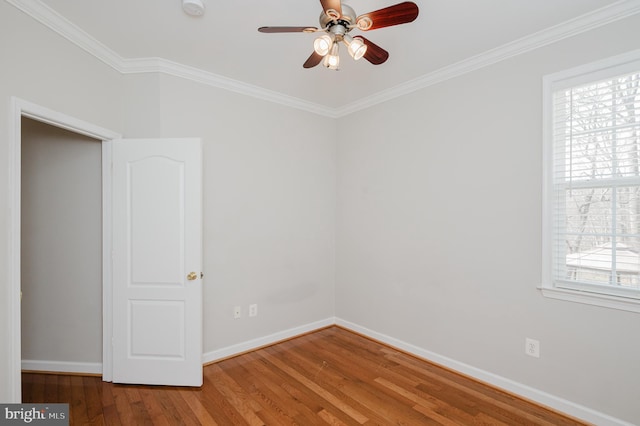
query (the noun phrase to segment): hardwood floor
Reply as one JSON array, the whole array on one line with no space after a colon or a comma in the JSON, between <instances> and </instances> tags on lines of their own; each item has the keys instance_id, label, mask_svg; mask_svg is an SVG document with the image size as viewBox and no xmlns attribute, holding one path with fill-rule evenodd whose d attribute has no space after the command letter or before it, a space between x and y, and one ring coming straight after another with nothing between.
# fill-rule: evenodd
<instances>
[{"instance_id":1,"label":"hardwood floor","mask_svg":"<svg viewBox=\"0 0 640 426\"><path fill-rule=\"evenodd\" d=\"M99 377L90 377L23 373L23 402L65 402L70 404L71 425L326 425L580 425L585 424L469 379L338 327L331 327L310 334L204 367L204 385L199 389L153 386L120 385L102 382Z\"/></svg>"}]
</instances>

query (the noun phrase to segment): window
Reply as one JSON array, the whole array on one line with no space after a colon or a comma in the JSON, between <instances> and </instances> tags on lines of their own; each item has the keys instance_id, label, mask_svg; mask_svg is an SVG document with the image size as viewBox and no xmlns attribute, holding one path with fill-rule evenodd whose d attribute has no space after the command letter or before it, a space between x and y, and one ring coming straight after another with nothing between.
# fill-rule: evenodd
<instances>
[{"instance_id":1,"label":"window","mask_svg":"<svg viewBox=\"0 0 640 426\"><path fill-rule=\"evenodd\" d=\"M544 77L544 116L545 124L544 159L544 182L543 294L552 297L640 312L640 50L629 54Z\"/></svg>"}]
</instances>

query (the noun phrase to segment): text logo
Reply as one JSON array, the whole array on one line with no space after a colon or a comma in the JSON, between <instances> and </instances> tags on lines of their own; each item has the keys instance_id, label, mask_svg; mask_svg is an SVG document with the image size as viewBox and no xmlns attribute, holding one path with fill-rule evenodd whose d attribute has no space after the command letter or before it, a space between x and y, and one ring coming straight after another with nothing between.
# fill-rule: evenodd
<instances>
[{"instance_id":1,"label":"text logo","mask_svg":"<svg viewBox=\"0 0 640 426\"><path fill-rule=\"evenodd\" d=\"M9 425L27 425L50 426L69 426L69 404L0 404L0 426Z\"/></svg>"}]
</instances>

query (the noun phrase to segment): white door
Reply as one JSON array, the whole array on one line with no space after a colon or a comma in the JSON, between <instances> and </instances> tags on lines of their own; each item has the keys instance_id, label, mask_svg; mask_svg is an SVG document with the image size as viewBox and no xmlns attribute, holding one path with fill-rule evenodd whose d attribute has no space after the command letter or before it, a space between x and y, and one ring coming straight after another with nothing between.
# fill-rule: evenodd
<instances>
[{"instance_id":1,"label":"white door","mask_svg":"<svg viewBox=\"0 0 640 426\"><path fill-rule=\"evenodd\" d=\"M125 383L188 386L202 386L202 174L201 143L200 139L134 139L113 141L112 203L113 212L113 382Z\"/></svg>"}]
</instances>

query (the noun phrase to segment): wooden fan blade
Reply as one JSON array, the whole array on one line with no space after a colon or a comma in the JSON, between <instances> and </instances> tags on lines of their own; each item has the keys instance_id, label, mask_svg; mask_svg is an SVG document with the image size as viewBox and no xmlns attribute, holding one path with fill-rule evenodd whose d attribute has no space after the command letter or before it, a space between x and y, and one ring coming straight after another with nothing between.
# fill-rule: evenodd
<instances>
[{"instance_id":1,"label":"wooden fan blade","mask_svg":"<svg viewBox=\"0 0 640 426\"><path fill-rule=\"evenodd\" d=\"M320 63L323 58L324 57L318 54L314 51L311 55L306 61L303 65L304 68L310 68L314 67Z\"/></svg>"},{"instance_id":2,"label":"wooden fan blade","mask_svg":"<svg viewBox=\"0 0 640 426\"><path fill-rule=\"evenodd\" d=\"M384 49L362 36L357 36L353 38L360 38L364 42L367 47L367 49L363 57L371 63L375 65L379 65L387 61L389 53Z\"/></svg>"},{"instance_id":3,"label":"wooden fan blade","mask_svg":"<svg viewBox=\"0 0 640 426\"><path fill-rule=\"evenodd\" d=\"M315 27L305 27L283 26L266 26L258 28L258 31L264 33L275 33L310 32L314 32L319 29Z\"/></svg>"},{"instance_id":4,"label":"wooden fan blade","mask_svg":"<svg viewBox=\"0 0 640 426\"><path fill-rule=\"evenodd\" d=\"M326 15L333 19L339 19L342 15L341 0L320 0L320 2Z\"/></svg>"},{"instance_id":5,"label":"wooden fan blade","mask_svg":"<svg viewBox=\"0 0 640 426\"><path fill-rule=\"evenodd\" d=\"M412 22L417 18L419 11L418 6L412 2L405 2L381 9L358 16L356 20L359 29L366 31L391 26Z\"/></svg>"}]
</instances>

